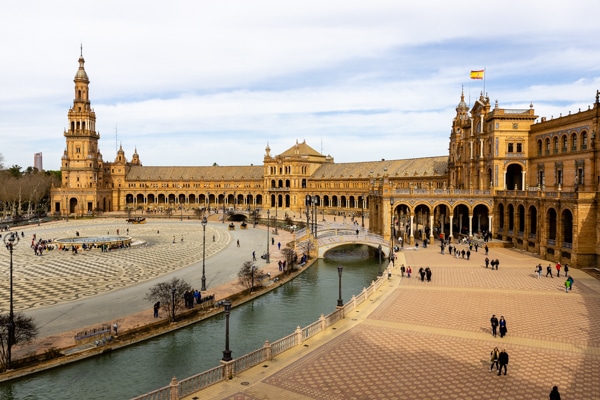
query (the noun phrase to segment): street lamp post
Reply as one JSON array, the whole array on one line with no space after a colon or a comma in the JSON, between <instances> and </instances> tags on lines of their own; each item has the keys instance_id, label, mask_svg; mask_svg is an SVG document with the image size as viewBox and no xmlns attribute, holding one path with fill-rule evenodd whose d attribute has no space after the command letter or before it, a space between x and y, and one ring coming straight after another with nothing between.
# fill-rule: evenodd
<instances>
[{"instance_id":1,"label":"street lamp post","mask_svg":"<svg viewBox=\"0 0 600 400\"><path fill-rule=\"evenodd\" d=\"M205 265L205 235L206 231L207 219L205 215L202 220L203 232L203 239L202 268L201 289L203 291L207 291L206 286Z\"/></svg>"},{"instance_id":2,"label":"street lamp post","mask_svg":"<svg viewBox=\"0 0 600 400\"><path fill-rule=\"evenodd\" d=\"M378 276L382 276L382 248L381 243L378 247L379 265L379 267Z\"/></svg>"},{"instance_id":3,"label":"street lamp post","mask_svg":"<svg viewBox=\"0 0 600 400\"><path fill-rule=\"evenodd\" d=\"M223 212L222 221L223 225L225 221L225 196L226 196L224 192L223 194Z\"/></svg>"},{"instance_id":4,"label":"street lamp post","mask_svg":"<svg viewBox=\"0 0 600 400\"><path fill-rule=\"evenodd\" d=\"M362 227L364 231L364 210L365 194L363 194L361 204L362 211L361 209L362 226Z\"/></svg>"},{"instance_id":5,"label":"street lamp post","mask_svg":"<svg viewBox=\"0 0 600 400\"><path fill-rule=\"evenodd\" d=\"M268 229L267 230L267 248L266 255L265 260L266 258L266 263L270 263L270 259L269 242L270 221L270 210L267 210Z\"/></svg>"},{"instance_id":6,"label":"street lamp post","mask_svg":"<svg viewBox=\"0 0 600 400\"><path fill-rule=\"evenodd\" d=\"M338 272L339 290L339 294L337 303L337 307L342 307L344 306L342 296L342 286L341 281L343 269L343 268L341 265L337 267Z\"/></svg>"},{"instance_id":7,"label":"street lamp post","mask_svg":"<svg viewBox=\"0 0 600 400\"><path fill-rule=\"evenodd\" d=\"M390 262L393 258L393 254L394 236L394 207L393 209L394 202L394 198L390 197L391 214L390 227L390 252L389 254L390 258Z\"/></svg>"},{"instance_id":8,"label":"street lamp post","mask_svg":"<svg viewBox=\"0 0 600 400\"><path fill-rule=\"evenodd\" d=\"M14 305L13 300L13 250L19 241L18 233L14 232L4 236L4 242L10 254L9 275L10 284L9 313L8 329L7 348L7 369L11 369L11 365L12 347L15 343Z\"/></svg>"},{"instance_id":9,"label":"street lamp post","mask_svg":"<svg viewBox=\"0 0 600 400\"><path fill-rule=\"evenodd\" d=\"M225 344L225 349L223 352L223 356L222 361L226 361L227 362L232 360L231 353L232 355L232 353L229 347L229 322L231 307L231 301L227 300L226 299L223 303L224 308L225 312L226 323Z\"/></svg>"},{"instance_id":10,"label":"street lamp post","mask_svg":"<svg viewBox=\"0 0 600 400\"><path fill-rule=\"evenodd\" d=\"M257 267L253 265L251 268L251 291L250 291L252 294L254 287L254 272L256 268Z\"/></svg>"},{"instance_id":11,"label":"street lamp post","mask_svg":"<svg viewBox=\"0 0 600 400\"><path fill-rule=\"evenodd\" d=\"M68 201L68 196L66 196L65 199L66 215L66 222L68 222L69 218L69 213L70 211Z\"/></svg>"},{"instance_id":12,"label":"street lamp post","mask_svg":"<svg viewBox=\"0 0 600 400\"><path fill-rule=\"evenodd\" d=\"M172 294L172 322L176 321L175 320L175 298L176 288L174 287L173 286L171 290Z\"/></svg>"},{"instance_id":13,"label":"street lamp post","mask_svg":"<svg viewBox=\"0 0 600 400\"><path fill-rule=\"evenodd\" d=\"M275 218L275 234L278 234L278 214L278 209L279 195L276 195L275 202L276 209Z\"/></svg>"}]
</instances>

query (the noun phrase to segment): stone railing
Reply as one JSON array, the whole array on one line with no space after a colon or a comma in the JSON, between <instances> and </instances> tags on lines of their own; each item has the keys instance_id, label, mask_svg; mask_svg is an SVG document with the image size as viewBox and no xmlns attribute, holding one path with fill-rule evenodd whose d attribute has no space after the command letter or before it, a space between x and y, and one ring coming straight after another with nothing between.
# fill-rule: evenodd
<instances>
[{"instance_id":1,"label":"stone railing","mask_svg":"<svg viewBox=\"0 0 600 400\"><path fill-rule=\"evenodd\" d=\"M351 300L342 307L338 308L327 316L321 315L320 319L304 328L297 327L293 333L272 343L266 341L263 347L233 360L228 362L221 361L221 365L180 381L173 377L169 386L164 387L134 398L131 400L178 400L191 395L214 384L230 379L235 375L269 360L275 356L295 347L303 345L304 341L315 336L342 319L350 312L368 299L388 279L383 276L372 282L368 288L364 288L360 294L353 296Z\"/></svg>"}]
</instances>

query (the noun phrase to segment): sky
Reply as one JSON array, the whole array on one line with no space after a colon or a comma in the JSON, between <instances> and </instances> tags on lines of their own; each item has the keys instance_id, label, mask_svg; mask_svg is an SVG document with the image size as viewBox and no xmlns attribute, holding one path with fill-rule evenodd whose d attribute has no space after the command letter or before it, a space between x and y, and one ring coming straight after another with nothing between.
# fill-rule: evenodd
<instances>
[{"instance_id":1,"label":"sky","mask_svg":"<svg viewBox=\"0 0 600 400\"><path fill-rule=\"evenodd\" d=\"M274 156L303 141L324 155L331 155L337 163L447 155L451 124L463 89L467 103L471 106L483 91L502 108L528 108L532 103L537 116L551 118L591 107L600 86L599 2L595 0L548 1L535 0L502 2L427 0L416 2L374 0L364 1L276 1L106 0L99 2L28 0L3 4L0 16L0 150L5 168L17 165L24 169L33 165L34 153L42 152L45 170L58 170L64 150L68 108L73 104L75 75L82 45L103 161L112 162L120 145L129 160L136 149L144 166L262 165L267 144ZM485 80L469 80L469 71L485 69Z\"/></svg>"}]
</instances>

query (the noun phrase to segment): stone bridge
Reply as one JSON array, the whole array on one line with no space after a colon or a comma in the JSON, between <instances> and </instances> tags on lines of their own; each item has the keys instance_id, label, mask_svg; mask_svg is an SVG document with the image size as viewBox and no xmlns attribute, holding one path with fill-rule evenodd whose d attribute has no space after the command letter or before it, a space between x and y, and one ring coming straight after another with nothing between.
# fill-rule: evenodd
<instances>
[{"instance_id":1,"label":"stone bridge","mask_svg":"<svg viewBox=\"0 0 600 400\"><path fill-rule=\"evenodd\" d=\"M326 225L318 225L317 237L315 242L307 229L301 229L296 232L296 238L297 248L301 251L306 251L310 248L310 243L316 243L317 249L317 258L324 258L327 251L339 246L351 244L363 244L377 249L380 245L386 256L389 256L390 246L390 242L386 240L380 235L373 234L359 228L347 225L341 225L328 224Z\"/></svg>"}]
</instances>

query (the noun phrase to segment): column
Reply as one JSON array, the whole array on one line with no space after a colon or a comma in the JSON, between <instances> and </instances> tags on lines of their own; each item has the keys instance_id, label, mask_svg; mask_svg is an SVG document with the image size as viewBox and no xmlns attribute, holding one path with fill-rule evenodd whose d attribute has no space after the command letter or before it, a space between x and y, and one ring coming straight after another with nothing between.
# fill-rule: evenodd
<instances>
[{"instance_id":1,"label":"column","mask_svg":"<svg viewBox=\"0 0 600 400\"><path fill-rule=\"evenodd\" d=\"M471 238L473 237L472 230L472 225L473 215L469 214L468 219L469 217L469 238Z\"/></svg>"},{"instance_id":2,"label":"column","mask_svg":"<svg viewBox=\"0 0 600 400\"><path fill-rule=\"evenodd\" d=\"M492 215L488 215L488 229L491 236L492 233Z\"/></svg>"},{"instance_id":3,"label":"column","mask_svg":"<svg viewBox=\"0 0 600 400\"><path fill-rule=\"evenodd\" d=\"M504 171L503 174L503 187L504 189L502 190L507 190L507 186L506 177L507 171Z\"/></svg>"},{"instance_id":4,"label":"column","mask_svg":"<svg viewBox=\"0 0 600 400\"><path fill-rule=\"evenodd\" d=\"M410 218L410 244L413 244L414 242L414 215L411 215Z\"/></svg>"},{"instance_id":5,"label":"column","mask_svg":"<svg viewBox=\"0 0 600 400\"><path fill-rule=\"evenodd\" d=\"M482 137L480 140L480 158L483 158L484 156L483 148L484 146L484 141Z\"/></svg>"},{"instance_id":6,"label":"column","mask_svg":"<svg viewBox=\"0 0 600 400\"><path fill-rule=\"evenodd\" d=\"M453 216L451 213L449 216L450 230L449 234L449 238L450 240L453 236Z\"/></svg>"},{"instance_id":7,"label":"column","mask_svg":"<svg viewBox=\"0 0 600 400\"><path fill-rule=\"evenodd\" d=\"M433 243L435 239L434 234L434 218L433 214L430 214L430 221L429 225L430 229L430 243Z\"/></svg>"},{"instance_id":8,"label":"column","mask_svg":"<svg viewBox=\"0 0 600 400\"><path fill-rule=\"evenodd\" d=\"M525 190L526 176L526 172L524 169L522 172L522 190Z\"/></svg>"}]
</instances>

